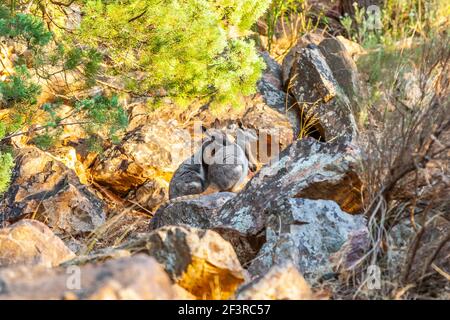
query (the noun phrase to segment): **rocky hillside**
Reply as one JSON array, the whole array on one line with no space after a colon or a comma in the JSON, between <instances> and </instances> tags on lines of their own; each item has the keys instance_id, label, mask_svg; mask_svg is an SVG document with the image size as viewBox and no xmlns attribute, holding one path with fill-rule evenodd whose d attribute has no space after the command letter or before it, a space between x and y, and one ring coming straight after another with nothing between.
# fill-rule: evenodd
<instances>
[{"instance_id":1,"label":"rocky hillside","mask_svg":"<svg viewBox=\"0 0 450 320\"><path fill-rule=\"evenodd\" d=\"M246 97L240 109L231 108L219 113L203 105L184 111L171 99L162 99L163 108L149 111L149 97L126 95L123 100L129 122L119 143L105 143L101 152L89 147L90 137L83 126L63 125L60 145L44 149L33 143L33 130L7 140L15 155L10 185L0 199L0 299L321 299L380 298L389 292L389 298L403 298L412 287L416 296L428 296L428 287L434 287L429 297L448 298L450 212L448 204L430 205L439 196L448 196L448 149L441 150L448 141L448 119L430 135L440 141L427 144L429 136L421 136L428 149L415 148L410 154L423 154L422 161L408 165L409 156L391 162L391 171L383 176L385 180L375 181L373 173L377 164L372 140L378 137L363 124L367 114L360 105L370 100L369 75L357 67L369 54L357 43L318 29L301 36L278 63L267 51L259 51L267 66L257 84L257 93ZM202 138L194 133L200 122L203 133L212 128L229 129L235 126L253 130L262 141L256 149L257 169L249 173L244 187L236 192L222 191L169 200L169 182L181 163L195 153ZM420 70L416 69L402 82L405 105L415 98L413 90L421 90ZM386 266L377 259L389 252L388 270L374 282L403 277L395 288L371 286L372 276ZM76 123L81 121L69 106L59 109L60 117ZM449 65L441 65L433 83L448 84L441 76ZM415 190L421 190L415 209L407 204ZM408 190L397 181L406 181L421 188ZM428 104L436 106L443 101L431 96ZM424 176L415 173L426 169L430 168ZM394 217L387 213L402 212Z\"/></svg>"}]
</instances>

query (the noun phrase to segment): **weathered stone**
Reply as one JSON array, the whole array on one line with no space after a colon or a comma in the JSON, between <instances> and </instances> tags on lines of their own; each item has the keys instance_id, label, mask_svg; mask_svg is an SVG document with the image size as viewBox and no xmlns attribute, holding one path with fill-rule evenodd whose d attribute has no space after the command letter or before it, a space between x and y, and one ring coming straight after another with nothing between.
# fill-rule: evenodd
<instances>
[{"instance_id":1,"label":"weathered stone","mask_svg":"<svg viewBox=\"0 0 450 320\"><path fill-rule=\"evenodd\" d=\"M301 118L299 109L292 97L284 91L281 79L282 74L280 65L275 61L266 53L262 55L267 67L263 74L262 78L257 82L258 94L251 98L247 105L252 105L261 103L261 101L271 108L273 108L287 118L291 125L295 136L297 136L300 130L300 120Z\"/></svg>"},{"instance_id":2,"label":"weathered stone","mask_svg":"<svg viewBox=\"0 0 450 320\"><path fill-rule=\"evenodd\" d=\"M281 67L274 59L270 57L269 53L266 51L261 53L261 57L262 57L266 65L266 67L264 71L263 70L262 80L266 81L266 82L271 84L275 89L279 90L283 90L282 79L282 71Z\"/></svg>"},{"instance_id":3,"label":"weathered stone","mask_svg":"<svg viewBox=\"0 0 450 320\"><path fill-rule=\"evenodd\" d=\"M311 139L304 139L294 143L287 149L282 152L279 161L264 166L239 194L234 198L226 202L215 216L220 217L211 221L211 227L234 245L240 261L244 263L254 258L261 245L264 237L261 233L265 227L267 219L266 210L287 198L299 198L333 200L340 206L343 211L350 213L360 213L362 209L361 194L360 195L361 183L356 173L356 150L350 145L336 141L329 143L321 143Z\"/></svg>"},{"instance_id":4,"label":"weathered stone","mask_svg":"<svg viewBox=\"0 0 450 320\"><path fill-rule=\"evenodd\" d=\"M40 265L48 267L56 266L63 262L73 258L76 255L66 247L62 240L55 236L51 230L47 226L40 222L33 220L22 220L6 228L0 229L0 267L4 267L21 264L32 265Z\"/></svg>"},{"instance_id":5,"label":"weathered stone","mask_svg":"<svg viewBox=\"0 0 450 320\"><path fill-rule=\"evenodd\" d=\"M121 248L135 252L144 252L154 257L158 262L162 264L173 281L198 298L218 298L225 299L231 296L239 285L245 281L246 273L239 262L232 246L217 233L213 231L179 226L168 226L156 230L137 239L124 244Z\"/></svg>"},{"instance_id":6,"label":"weathered stone","mask_svg":"<svg viewBox=\"0 0 450 320\"><path fill-rule=\"evenodd\" d=\"M351 272L356 268L361 260L368 251L369 250L370 242L369 233L367 227L360 228L361 229L351 232L347 240L337 252L333 253L330 257L330 261L333 267L333 270L339 273Z\"/></svg>"},{"instance_id":7,"label":"weathered stone","mask_svg":"<svg viewBox=\"0 0 450 320\"><path fill-rule=\"evenodd\" d=\"M334 201L324 200L294 199L290 198L282 202L277 202L267 210L268 218L266 225L266 242L248 269L252 275L263 275L274 265L290 262L294 263L307 278L314 278L333 271L329 259L331 254L337 252L353 231L358 230L364 227L364 219L360 216L352 216L342 211Z\"/></svg>"},{"instance_id":8,"label":"weathered stone","mask_svg":"<svg viewBox=\"0 0 450 320\"><path fill-rule=\"evenodd\" d=\"M358 110L356 102L361 93L360 82L356 65L342 43L334 37L327 37L311 34L310 37L304 37L289 53L283 66L283 73L286 78L288 73L288 90L294 96L303 115L302 122L303 128L310 128L304 131L308 135L310 131L317 130L323 140L328 141L344 135L349 141L353 141L357 133L357 128L354 115Z\"/></svg>"},{"instance_id":9,"label":"weathered stone","mask_svg":"<svg viewBox=\"0 0 450 320\"><path fill-rule=\"evenodd\" d=\"M236 298L239 300L309 300L314 299L314 297L310 287L293 263L285 263L285 264L273 266L268 272L255 280L239 288Z\"/></svg>"},{"instance_id":10,"label":"weathered stone","mask_svg":"<svg viewBox=\"0 0 450 320\"><path fill-rule=\"evenodd\" d=\"M45 222L56 234L64 234L77 235L95 230L105 221L104 205L86 185L82 185L74 172L48 154L43 152L36 148L25 148L20 150L16 159L16 165L13 174L11 186L0 203L0 223L14 222L25 217L34 217Z\"/></svg>"},{"instance_id":11,"label":"weathered stone","mask_svg":"<svg viewBox=\"0 0 450 320\"><path fill-rule=\"evenodd\" d=\"M96 162L93 166L92 175L96 182L109 187L115 191L124 194L128 193L130 190L140 186L150 180L159 178L168 181L179 164L190 155L190 135L177 127L176 123L172 122L166 122L161 120L156 122L141 126L130 132L123 138L122 143L107 150Z\"/></svg>"},{"instance_id":12,"label":"weathered stone","mask_svg":"<svg viewBox=\"0 0 450 320\"><path fill-rule=\"evenodd\" d=\"M337 39L333 37L325 38L318 46L332 72L333 76L340 87L342 89L349 99L356 101L360 94L360 82L356 65L343 44Z\"/></svg>"},{"instance_id":13,"label":"weathered stone","mask_svg":"<svg viewBox=\"0 0 450 320\"><path fill-rule=\"evenodd\" d=\"M41 300L52 299L66 299L70 300L87 299L93 300L168 299L178 298L169 278L162 268L153 258L142 255L108 261L102 264L90 264L79 267L75 266L69 266L65 268L45 269L37 267L32 268L23 266L19 267L0 269L0 299L37 299Z\"/></svg>"},{"instance_id":14,"label":"weathered stone","mask_svg":"<svg viewBox=\"0 0 450 320\"><path fill-rule=\"evenodd\" d=\"M193 198L176 200L160 207L151 220L151 229L156 229L164 226L173 225L187 225L198 228L209 229L214 225L213 221L218 219L221 217L217 217L217 211L229 200L235 197L235 193L227 192L214 193L214 194L200 196Z\"/></svg>"},{"instance_id":15,"label":"weathered stone","mask_svg":"<svg viewBox=\"0 0 450 320\"><path fill-rule=\"evenodd\" d=\"M337 96L339 89L338 84L326 60L318 46L310 44L307 47L299 49L296 53L294 60L294 63L290 72L290 91L300 105L304 103L311 104L326 103Z\"/></svg>"},{"instance_id":16,"label":"weathered stone","mask_svg":"<svg viewBox=\"0 0 450 320\"><path fill-rule=\"evenodd\" d=\"M262 163L266 163L272 155L270 153L275 153L285 149L287 147L294 141L294 131L286 116L262 103L263 104L256 104L247 110L242 119L242 123L246 128L253 129L259 139L260 143L259 147L260 151L264 149L268 151L266 157L262 156L263 152L259 152L258 160ZM262 146L260 142L265 142L267 146ZM276 150L271 150L273 143Z\"/></svg>"},{"instance_id":17,"label":"weathered stone","mask_svg":"<svg viewBox=\"0 0 450 320\"><path fill-rule=\"evenodd\" d=\"M295 57L297 53L300 49L305 48L309 44L313 44L318 45L325 37L322 32L318 31L319 32L311 32L306 34L299 38L295 46L291 48L284 58L282 62L281 71L282 69L282 83L284 88L289 88L291 79L291 71L295 62Z\"/></svg>"}]
</instances>

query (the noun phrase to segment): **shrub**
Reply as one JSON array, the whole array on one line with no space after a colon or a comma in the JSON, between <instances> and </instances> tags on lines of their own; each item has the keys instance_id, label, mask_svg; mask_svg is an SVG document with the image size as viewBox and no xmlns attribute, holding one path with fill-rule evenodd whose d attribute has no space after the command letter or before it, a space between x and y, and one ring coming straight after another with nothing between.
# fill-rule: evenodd
<instances>
[{"instance_id":1,"label":"shrub","mask_svg":"<svg viewBox=\"0 0 450 320\"><path fill-rule=\"evenodd\" d=\"M11 177L11 171L14 165L13 159L10 153L2 153L0 150L0 195L5 192L9 185Z\"/></svg>"},{"instance_id":2,"label":"shrub","mask_svg":"<svg viewBox=\"0 0 450 320\"><path fill-rule=\"evenodd\" d=\"M262 59L258 57L252 42L244 37L248 29L265 10L269 4L270 0L216 0L212 1L202 0L143 0L111 1L87 0L84 9L85 14L81 26L80 39L85 43L94 47L100 47L112 61L111 71L116 74L123 73L130 89L136 92L146 92L155 95L172 97L181 104L185 104L195 99L207 99L215 104L238 104L236 94L249 95L257 89L255 85L264 66Z\"/></svg>"}]
</instances>

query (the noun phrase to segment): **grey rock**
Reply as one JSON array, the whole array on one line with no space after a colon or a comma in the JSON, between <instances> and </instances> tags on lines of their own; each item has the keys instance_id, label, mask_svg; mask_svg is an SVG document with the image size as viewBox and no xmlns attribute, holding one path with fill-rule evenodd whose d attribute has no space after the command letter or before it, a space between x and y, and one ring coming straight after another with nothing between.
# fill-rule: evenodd
<instances>
[{"instance_id":1,"label":"grey rock","mask_svg":"<svg viewBox=\"0 0 450 320\"><path fill-rule=\"evenodd\" d=\"M356 167L357 151L351 145L335 141L331 143L320 143L313 139L305 139L294 143L281 153L280 160L266 165L253 177L242 191L235 197L227 201L217 212L209 222L209 228L218 232L233 245L241 263L245 264L254 258L265 241L265 229L268 217L266 211L279 202L283 202L287 198L295 197L300 198L334 200L344 212L359 213L362 209L360 189L361 183L355 171Z\"/></svg>"},{"instance_id":2,"label":"grey rock","mask_svg":"<svg viewBox=\"0 0 450 320\"><path fill-rule=\"evenodd\" d=\"M296 199L291 198L282 202L278 202L268 210L268 219L266 233L267 241L249 267L250 273L254 275L263 275L274 265L290 262L294 263L305 277L314 278L333 271L329 258L334 253L338 251L353 231L365 228L365 221L361 216L351 215L342 211L334 201L324 200Z\"/></svg>"},{"instance_id":3,"label":"grey rock","mask_svg":"<svg viewBox=\"0 0 450 320\"><path fill-rule=\"evenodd\" d=\"M295 103L295 100L290 95L286 93L282 84L282 75L281 66L266 53L262 54L267 67L263 74L262 78L257 82L258 94L253 100L257 102L261 99L268 106L274 109L287 118L291 125L295 136L297 136L300 130L300 112Z\"/></svg>"},{"instance_id":4,"label":"grey rock","mask_svg":"<svg viewBox=\"0 0 450 320\"><path fill-rule=\"evenodd\" d=\"M212 194L199 196L195 198L176 200L160 207L156 212L151 221L150 226L151 230L170 225L187 225L198 228L207 229L211 229L214 225L214 220L221 219L217 216L217 212L226 202L235 197L236 194L231 192L220 192Z\"/></svg>"},{"instance_id":5,"label":"grey rock","mask_svg":"<svg viewBox=\"0 0 450 320\"><path fill-rule=\"evenodd\" d=\"M294 63L290 73L290 83L291 81L290 91L299 104L307 103L312 104L331 101L338 93L339 89L338 84L327 62L320 49L315 45L311 44L306 47L301 49L296 53Z\"/></svg>"},{"instance_id":6,"label":"grey rock","mask_svg":"<svg viewBox=\"0 0 450 320\"><path fill-rule=\"evenodd\" d=\"M356 101L360 94L360 81L356 64L343 44L337 38L332 37L328 38L325 38L318 46L332 72L333 75L337 82L349 99L353 99Z\"/></svg>"},{"instance_id":7,"label":"grey rock","mask_svg":"<svg viewBox=\"0 0 450 320\"><path fill-rule=\"evenodd\" d=\"M287 53L282 62L281 70L282 74L282 83L284 88L288 88L290 83L289 83L291 79L290 74L291 76L291 70L294 64L296 55L299 50L306 47L307 45L312 44L318 45L326 37L322 33L316 32L310 32L299 38L295 46Z\"/></svg>"},{"instance_id":8,"label":"grey rock","mask_svg":"<svg viewBox=\"0 0 450 320\"><path fill-rule=\"evenodd\" d=\"M361 92L357 68L350 55L340 41L333 37L319 37L311 39L309 44L306 39L292 49L283 65L283 74L289 74L289 91L295 98L304 116L302 125L306 127L310 126L318 131L322 140L329 141L343 136L349 141L354 141L357 134L357 128L354 115L358 111L357 102Z\"/></svg>"}]
</instances>

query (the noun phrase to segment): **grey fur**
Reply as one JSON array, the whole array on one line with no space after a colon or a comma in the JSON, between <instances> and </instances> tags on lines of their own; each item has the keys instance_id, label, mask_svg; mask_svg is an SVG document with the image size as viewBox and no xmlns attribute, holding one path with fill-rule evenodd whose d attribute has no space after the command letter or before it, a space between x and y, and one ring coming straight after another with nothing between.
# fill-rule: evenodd
<instances>
[{"instance_id":1,"label":"grey fur","mask_svg":"<svg viewBox=\"0 0 450 320\"><path fill-rule=\"evenodd\" d=\"M221 132L215 132L212 136L212 141L205 151L204 158L208 165L208 182L219 191L235 191L244 183L247 176L248 175L249 163L244 150L225 133ZM207 154L209 150L212 150L211 154Z\"/></svg>"},{"instance_id":2,"label":"grey fur","mask_svg":"<svg viewBox=\"0 0 450 320\"><path fill-rule=\"evenodd\" d=\"M216 191L236 191L245 181L248 174L248 170L256 168L256 159L252 150L250 143L256 141L256 136L252 133L237 129L236 133L238 142L234 142L232 138L222 130L214 129L207 130L207 138L198 152L183 162L175 172L169 184L169 201L189 199L196 195L203 193L209 186L213 187Z\"/></svg>"},{"instance_id":3,"label":"grey fur","mask_svg":"<svg viewBox=\"0 0 450 320\"><path fill-rule=\"evenodd\" d=\"M195 161L200 154L195 154L189 158L182 163L175 172L170 182L169 187L169 199L172 199L184 196L191 195L199 194L205 191L208 185L207 180L207 166L202 162ZM202 152L203 148L202 149L198 152Z\"/></svg>"}]
</instances>

